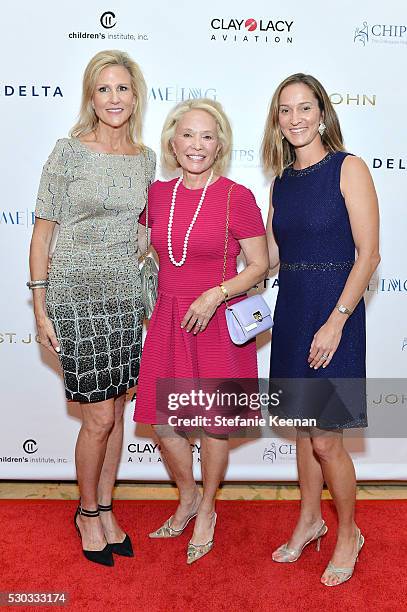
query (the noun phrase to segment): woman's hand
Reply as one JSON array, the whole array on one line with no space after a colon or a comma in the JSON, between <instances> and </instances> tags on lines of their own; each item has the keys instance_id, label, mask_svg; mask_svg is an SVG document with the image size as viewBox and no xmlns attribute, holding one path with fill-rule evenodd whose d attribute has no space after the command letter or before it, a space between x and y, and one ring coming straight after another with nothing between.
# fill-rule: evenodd
<instances>
[{"instance_id":1,"label":"woman's hand","mask_svg":"<svg viewBox=\"0 0 407 612\"><path fill-rule=\"evenodd\" d=\"M181 323L181 328L186 328L187 333L193 330L195 335L199 332L204 331L219 305L223 300L223 294L220 287L215 287L206 291L197 298L190 306Z\"/></svg>"},{"instance_id":2,"label":"woman's hand","mask_svg":"<svg viewBox=\"0 0 407 612\"><path fill-rule=\"evenodd\" d=\"M60 348L59 343L57 339L53 325L51 321L48 317L45 316L41 317L36 317L36 319L38 334L40 344L45 348L46 348L54 355L56 353L60 353Z\"/></svg>"},{"instance_id":3,"label":"woman's hand","mask_svg":"<svg viewBox=\"0 0 407 612\"><path fill-rule=\"evenodd\" d=\"M315 333L311 346L308 361L311 368L318 369L321 367L326 368L331 361L334 354L337 349L341 339L342 333L342 328L329 320Z\"/></svg>"}]
</instances>

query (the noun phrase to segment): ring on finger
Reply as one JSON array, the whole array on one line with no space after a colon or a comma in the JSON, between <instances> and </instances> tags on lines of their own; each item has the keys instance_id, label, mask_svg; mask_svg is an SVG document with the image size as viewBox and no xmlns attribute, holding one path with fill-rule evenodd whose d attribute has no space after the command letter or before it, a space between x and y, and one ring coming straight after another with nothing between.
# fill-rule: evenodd
<instances>
[{"instance_id":1,"label":"ring on finger","mask_svg":"<svg viewBox=\"0 0 407 612\"><path fill-rule=\"evenodd\" d=\"M198 320L197 321L196 323L198 326L202 326L202 322Z\"/></svg>"},{"instance_id":2,"label":"ring on finger","mask_svg":"<svg viewBox=\"0 0 407 612\"><path fill-rule=\"evenodd\" d=\"M328 359L328 354L325 353L321 356L320 360L324 361Z\"/></svg>"}]
</instances>

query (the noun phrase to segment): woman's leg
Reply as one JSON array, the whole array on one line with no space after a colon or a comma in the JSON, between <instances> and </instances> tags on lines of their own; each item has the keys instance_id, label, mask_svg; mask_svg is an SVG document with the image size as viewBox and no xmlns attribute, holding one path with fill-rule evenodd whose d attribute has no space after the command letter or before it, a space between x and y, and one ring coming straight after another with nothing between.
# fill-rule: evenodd
<instances>
[{"instance_id":1,"label":"woman's leg","mask_svg":"<svg viewBox=\"0 0 407 612\"><path fill-rule=\"evenodd\" d=\"M201 438L201 463L203 486L203 496L198 513L191 542L195 544L205 544L213 538L213 514L215 507L215 500L217 491L219 484L223 478L227 467L229 451L229 442L227 438L221 438L203 434Z\"/></svg>"},{"instance_id":2,"label":"woman's leg","mask_svg":"<svg viewBox=\"0 0 407 612\"><path fill-rule=\"evenodd\" d=\"M109 434L114 424L114 403L113 398L102 402L87 404L81 404L82 424L78 437L75 451L76 469L82 508L89 510L97 510L98 504L98 485L106 450ZM100 518L86 517L79 515L76 520L82 535L83 548L89 550L99 550L104 548L106 542Z\"/></svg>"},{"instance_id":3,"label":"woman's leg","mask_svg":"<svg viewBox=\"0 0 407 612\"><path fill-rule=\"evenodd\" d=\"M321 496L323 485L323 478L321 466L318 459L314 453L310 434L308 429L297 429L296 452L296 456L301 496L301 507L300 516L293 532L288 542L288 548L296 550L301 548L305 542L314 536L322 522L321 513ZM274 551L273 558L278 558L287 555Z\"/></svg>"},{"instance_id":4,"label":"woman's leg","mask_svg":"<svg viewBox=\"0 0 407 612\"><path fill-rule=\"evenodd\" d=\"M117 472L120 460L123 442L123 416L126 396L124 394L114 399L114 423L108 437L105 455L100 475L98 487L98 503L102 505L109 505L112 500L112 495L117 475ZM119 526L112 511L103 511L100 515L104 531L108 543L121 542L125 539L125 533Z\"/></svg>"},{"instance_id":5,"label":"woman's leg","mask_svg":"<svg viewBox=\"0 0 407 612\"><path fill-rule=\"evenodd\" d=\"M326 432L318 431L312 438L313 448L319 459L324 477L336 507L338 518L338 532L336 546L330 561L337 567L352 567L357 550L357 527L354 520L354 514L356 494L356 478L353 463L343 444L343 432ZM338 578L331 572L326 570L321 580L329 584L334 584L338 582Z\"/></svg>"},{"instance_id":6,"label":"woman's leg","mask_svg":"<svg viewBox=\"0 0 407 612\"><path fill-rule=\"evenodd\" d=\"M192 450L188 438L167 425L153 425L154 429L159 439L162 454L166 464L179 489L179 504L175 513L171 521L171 526L174 530L181 529L184 525L187 517L197 510L201 500L201 496L198 489L193 476L193 465Z\"/></svg>"}]
</instances>

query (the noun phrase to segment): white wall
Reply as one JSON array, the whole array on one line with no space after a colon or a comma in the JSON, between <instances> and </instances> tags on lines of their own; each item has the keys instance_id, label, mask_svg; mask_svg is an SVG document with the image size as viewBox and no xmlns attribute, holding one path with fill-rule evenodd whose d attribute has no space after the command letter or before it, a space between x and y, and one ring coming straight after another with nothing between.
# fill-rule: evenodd
<instances>
[{"instance_id":1,"label":"white wall","mask_svg":"<svg viewBox=\"0 0 407 612\"><path fill-rule=\"evenodd\" d=\"M158 152L161 126L168 111L179 99L207 95L222 101L234 128L234 152L230 177L253 189L266 218L268 186L259 166L258 151L270 96L281 79L296 71L310 72L320 79L336 104L348 150L364 158L373 175L380 200L382 224L381 266L367 293L368 311L368 376L373 377L405 377L407 369L406 272L405 254L406 218L406 182L405 57L407 40L404 1L328 3L316 0L310 4L257 0L249 5L241 0L197 3L175 1L168 3L152 0L144 4L115 1L109 29L99 23L107 4L96 1L60 3L43 0L39 3L17 0L2 7L0 100L2 121L2 195L0 209L0 244L1 278L0 337L2 426L0 433L0 478L65 479L74 478L73 449L79 425L77 405L65 403L62 382L56 366L37 345L29 292L24 285L28 278L28 254L35 198L42 166L57 138L67 135L78 111L83 70L91 56L101 49L118 48L128 51L143 69L150 93L144 133L145 141ZM294 444L270 432L270 437L239 444L233 449L227 479L296 479ZM407 447L400 432L400 439L349 439L359 477L366 479L407 479ZM133 406L129 400L126 415L125 443L119 477L129 479L167 479L149 428L136 427L132 421ZM264 343L259 352L260 375L268 375L269 343ZM223 18L225 25L244 21L239 29L215 29ZM265 297L274 305L277 288L270 285ZM256 19L258 28L250 33L243 24L248 19ZM262 31L271 22L281 32ZM394 404L383 400L383 409L392 410ZM407 403L398 393L396 404ZM200 454L195 447L196 464Z\"/></svg>"}]
</instances>

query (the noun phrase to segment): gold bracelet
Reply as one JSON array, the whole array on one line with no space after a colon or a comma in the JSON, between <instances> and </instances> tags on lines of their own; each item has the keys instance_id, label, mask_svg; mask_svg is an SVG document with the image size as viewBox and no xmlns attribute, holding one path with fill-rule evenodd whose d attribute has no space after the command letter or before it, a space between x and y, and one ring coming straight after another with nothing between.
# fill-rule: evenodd
<instances>
[{"instance_id":1,"label":"gold bracelet","mask_svg":"<svg viewBox=\"0 0 407 612\"><path fill-rule=\"evenodd\" d=\"M225 301L229 296L228 292L226 288L223 284L220 284L219 286L224 296Z\"/></svg>"}]
</instances>

